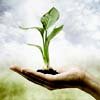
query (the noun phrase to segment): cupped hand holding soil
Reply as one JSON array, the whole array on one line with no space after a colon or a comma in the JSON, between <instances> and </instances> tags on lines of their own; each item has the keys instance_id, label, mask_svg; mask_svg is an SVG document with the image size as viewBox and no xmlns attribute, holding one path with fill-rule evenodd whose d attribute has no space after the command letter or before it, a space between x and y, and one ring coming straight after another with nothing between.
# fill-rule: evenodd
<instances>
[{"instance_id":1,"label":"cupped hand holding soil","mask_svg":"<svg viewBox=\"0 0 100 100\"><path fill-rule=\"evenodd\" d=\"M62 72L59 73L58 71L57 74L53 75L48 73L48 74L41 73L41 70L40 72L34 71L31 69L23 68L16 66L14 66L10 68L12 70L18 73L24 77L25 78L32 82L42 86L50 90L60 89L67 88L77 88L88 93L93 96L96 100L100 100L100 82L98 82L98 80L87 72L78 68L75 67L75 68L68 69L68 71ZM53 71L55 71L54 69Z\"/></svg>"}]
</instances>

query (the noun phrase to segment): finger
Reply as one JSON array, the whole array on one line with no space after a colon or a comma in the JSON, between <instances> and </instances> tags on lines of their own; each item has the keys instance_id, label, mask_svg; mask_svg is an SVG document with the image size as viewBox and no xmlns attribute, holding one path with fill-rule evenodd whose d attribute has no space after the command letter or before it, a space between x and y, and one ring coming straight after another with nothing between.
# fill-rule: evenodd
<instances>
[{"instance_id":1,"label":"finger","mask_svg":"<svg viewBox=\"0 0 100 100\"><path fill-rule=\"evenodd\" d=\"M27 68L22 68L18 66L14 65L15 66L11 66L10 69L20 74L22 74L32 77L34 77L45 80L46 81L50 81L51 80L52 82L53 78L53 75L50 75L46 74L46 75L42 73L34 71L34 70Z\"/></svg>"},{"instance_id":2,"label":"finger","mask_svg":"<svg viewBox=\"0 0 100 100\"><path fill-rule=\"evenodd\" d=\"M30 81L45 87L47 87L47 85L45 85L44 81L43 81L36 77L38 75L34 74L36 72L34 72L29 69L22 69L21 67L14 65L10 67L10 69L18 73L22 76ZM39 76L41 74L40 72ZM32 75L31 76L31 74L32 74ZM42 76L43 76L43 75L42 74Z\"/></svg>"},{"instance_id":3,"label":"finger","mask_svg":"<svg viewBox=\"0 0 100 100\"><path fill-rule=\"evenodd\" d=\"M14 65L10 67L10 69L20 74L22 73L22 68L18 66Z\"/></svg>"},{"instance_id":4,"label":"finger","mask_svg":"<svg viewBox=\"0 0 100 100\"><path fill-rule=\"evenodd\" d=\"M40 72L38 72L28 68L24 68L23 70L22 68L22 73L24 73L28 75L42 80L50 82L54 81L55 77L55 75L45 74L44 74Z\"/></svg>"},{"instance_id":5,"label":"finger","mask_svg":"<svg viewBox=\"0 0 100 100\"><path fill-rule=\"evenodd\" d=\"M32 69L28 69L24 68L26 69L22 69L22 72L28 80L33 82L44 87L48 88L50 90L56 89L56 85L55 87L56 84L54 84L55 82L54 83L56 76L55 78L56 75L45 74L38 72L30 70ZM27 78L27 76L28 76L28 77Z\"/></svg>"},{"instance_id":6,"label":"finger","mask_svg":"<svg viewBox=\"0 0 100 100\"><path fill-rule=\"evenodd\" d=\"M54 75L47 75L46 73L46 75L42 73L31 70L33 69L24 68L24 69L15 65L11 67L10 68L10 69L18 73L22 76L30 81L42 86L43 86L51 90L52 89L51 86L52 85L50 81L54 79L53 78L52 76Z\"/></svg>"}]
</instances>

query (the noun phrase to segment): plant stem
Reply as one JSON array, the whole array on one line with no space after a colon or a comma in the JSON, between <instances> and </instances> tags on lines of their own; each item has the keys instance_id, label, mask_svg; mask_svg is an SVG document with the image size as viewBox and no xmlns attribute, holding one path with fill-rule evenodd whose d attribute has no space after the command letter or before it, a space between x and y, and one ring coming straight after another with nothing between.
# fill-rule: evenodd
<instances>
[{"instance_id":1,"label":"plant stem","mask_svg":"<svg viewBox=\"0 0 100 100\"><path fill-rule=\"evenodd\" d=\"M45 33L43 41L43 56L44 54L43 58L46 70L47 69L49 69L49 46L47 38L47 30L45 28Z\"/></svg>"},{"instance_id":2,"label":"plant stem","mask_svg":"<svg viewBox=\"0 0 100 100\"><path fill-rule=\"evenodd\" d=\"M47 28L45 31L45 43L47 39Z\"/></svg>"}]
</instances>

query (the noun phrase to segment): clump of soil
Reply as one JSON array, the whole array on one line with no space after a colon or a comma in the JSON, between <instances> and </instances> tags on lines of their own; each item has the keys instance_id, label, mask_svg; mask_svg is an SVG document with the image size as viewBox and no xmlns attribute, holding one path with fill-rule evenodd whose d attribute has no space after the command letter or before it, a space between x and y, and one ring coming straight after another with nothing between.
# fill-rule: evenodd
<instances>
[{"instance_id":1,"label":"clump of soil","mask_svg":"<svg viewBox=\"0 0 100 100\"><path fill-rule=\"evenodd\" d=\"M54 75L59 74L57 71L51 68L47 70L40 69L36 71L39 72L46 74L50 74Z\"/></svg>"}]
</instances>

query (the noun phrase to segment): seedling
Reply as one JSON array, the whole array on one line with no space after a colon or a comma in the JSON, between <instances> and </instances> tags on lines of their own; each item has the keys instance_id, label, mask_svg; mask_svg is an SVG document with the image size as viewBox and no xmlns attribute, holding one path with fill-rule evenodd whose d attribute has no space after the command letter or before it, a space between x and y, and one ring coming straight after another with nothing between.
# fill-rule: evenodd
<instances>
[{"instance_id":1,"label":"seedling","mask_svg":"<svg viewBox=\"0 0 100 100\"><path fill-rule=\"evenodd\" d=\"M49 70L50 68L49 63L50 65L49 50L49 45L52 39L62 30L63 26L64 25L62 25L58 27L56 27L49 33L48 29L53 25L54 25L59 18L60 15L59 14L58 10L54 7L52 8L51 8L48 12L44 14L41 18L42 27L32 27L26 28L20 27L20 28L25 30L32 29L36 29L40 32L42 39L43 45L41 46L33 44L28 44L28 45L37 47L40 51L41 52L44 63L45 64L44 69Z\"/></svg>"}]
</instances>

